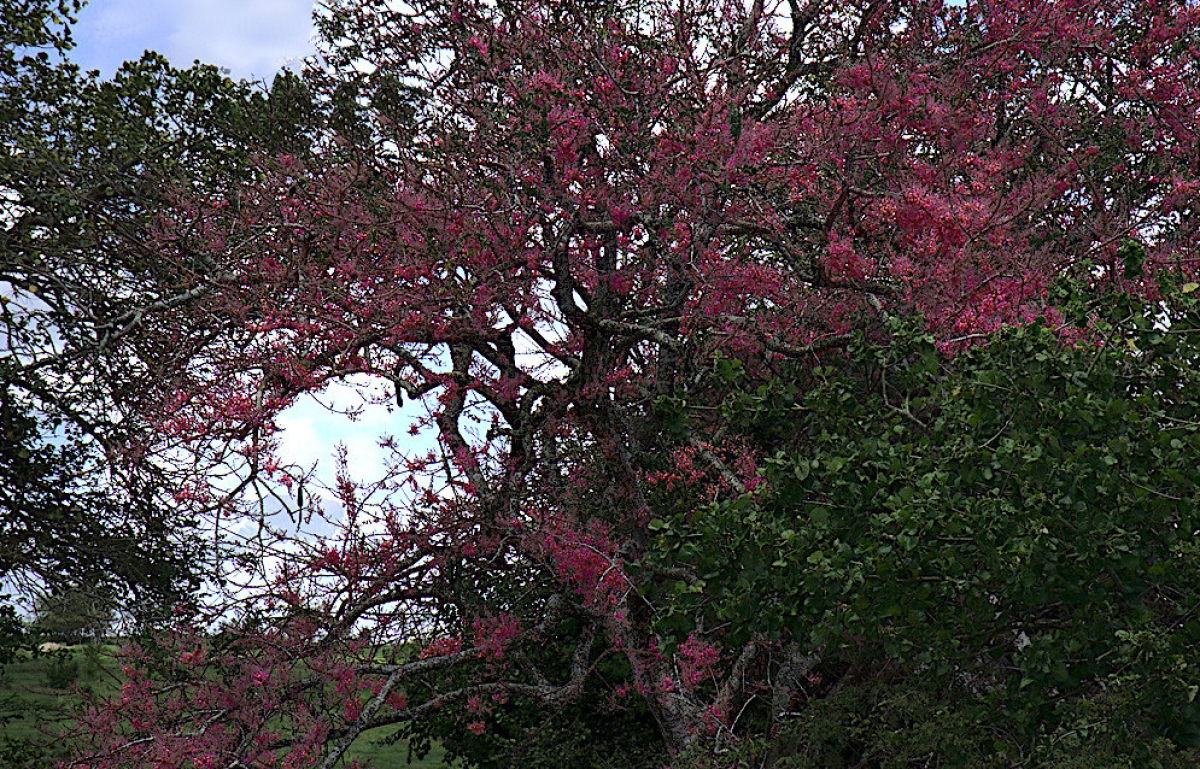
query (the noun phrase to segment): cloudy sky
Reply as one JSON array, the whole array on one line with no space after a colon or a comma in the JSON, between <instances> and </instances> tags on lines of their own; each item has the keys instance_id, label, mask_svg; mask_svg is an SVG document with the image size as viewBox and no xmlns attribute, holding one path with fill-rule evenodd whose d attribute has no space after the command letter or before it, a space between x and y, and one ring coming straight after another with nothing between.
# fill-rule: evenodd
<instances>
[{"instance_id":1,"label":"cloudy sky","mask_svg":"<svg viewBox=\"0 0 1200 769\"><path fill-rule=\"evenodd\" d=\"M81 13L75 31L77 46L72 58L86 68L99 70L109 77L124 60L139 58L144 50L151 49L164 54L175 66L185 66L196 60L228 68L234 77L269 80L280 67L311 52L313 0L90 0Z\"/></svg>"}]
</instances>

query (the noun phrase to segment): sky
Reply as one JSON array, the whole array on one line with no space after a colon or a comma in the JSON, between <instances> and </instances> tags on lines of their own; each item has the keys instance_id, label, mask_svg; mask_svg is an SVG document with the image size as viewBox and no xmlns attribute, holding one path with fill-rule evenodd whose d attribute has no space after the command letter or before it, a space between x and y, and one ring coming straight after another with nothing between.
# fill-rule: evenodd
<instances>
[{"instance_id":1,"label":"sky","mask_svg":"<svg viewBox=\"0 0 1200 769\"><path fill-rule=\"evenodd\" d=\"M71 58L87 69L98 69L108 78L124 60L138 59L147 48L162 53L177 67L184 67L196 60L228 68L232 77L269 81L282 65L299 60L313 51L312 0L91 0L80 13L74 31L77 47Z\"/></svg>"}]
</instances>

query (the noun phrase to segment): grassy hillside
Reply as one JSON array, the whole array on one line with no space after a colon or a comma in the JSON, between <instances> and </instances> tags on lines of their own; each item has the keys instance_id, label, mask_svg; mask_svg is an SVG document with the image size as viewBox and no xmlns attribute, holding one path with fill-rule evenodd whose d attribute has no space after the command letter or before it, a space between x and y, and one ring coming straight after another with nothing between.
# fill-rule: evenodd
<instances>
[{"instance_id":1,"label":"grassy hillside","mask_svg":"<svg viewBox=\"0 0 1200 769\"><path fill-rule=\"evenodd\" d=\"M46 655L33 656L24 653L14 662L0 668L0 721L3 725L3 734L0 738L0 765L14 769L40 769L66 753L66 746L56 740L55 736L69 718L69 710L82 691L105 693L116 687L113 671L112 648L96 647L81 647Z\"/></svg>"},{"instance_id":2,"label":"grassy hillside","mask_svg":"<svg viewBox=\"0 0 1200 769\"><path fill-rule=\"evenodd\" d=\"M112 646L86 647L80 646L44 655L22 654L17 661L0 667L0 767L7 769L50 769L56 760L69 754L69 747L55 737L69 719L71 706L79 701L81 693L88 691L100 694L116 691L120 686L118 667L112 655L117 648ZM389 745L381 743L389 732L381 729L360 739L348 756L376 769L436 769L447 766L442 759L442 752L437 746L425 760L407 763L407 745L401 742Z\"/></svg>"}]
</instances>

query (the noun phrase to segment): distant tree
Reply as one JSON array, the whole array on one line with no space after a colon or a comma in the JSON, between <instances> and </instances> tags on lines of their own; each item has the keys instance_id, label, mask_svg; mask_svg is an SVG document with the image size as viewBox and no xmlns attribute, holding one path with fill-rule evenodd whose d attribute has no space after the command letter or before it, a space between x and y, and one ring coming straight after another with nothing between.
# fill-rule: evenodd
<instances>
[{"instance_id":1,"label":"distant tree","mask_svg":"<svg viewBox=\"0 0 1200 769\"><path fill-rule=\"evenodd\" d=\"M24 645L26 638L26 628L25 623L13 605L0 605L0 666L15 660L17 650ZM11 598L10 596L0 596L0 600Z\"/></svg>"},{"instance_id":2,"label":"distant tree","mask_svg":"<svg viewBox=\"0 0 1200 769\"><path fill-rule=\"evenodd\" d=\"M270 95L249 84L232 82L209 65L176 70L154 53L127 64L108 82L69 63L71 15L81 4L64 0L23 0L0 7L0 578L31 590L106 592L142 612L158 612L193 589L206 561L194 511L180 509L167 476L172 463L140 453L128 439L146 428L142 404L172 390L171 372L196 360L196 350L221 326L193 329L176 308L201 297L214 266L199 257L183 264L161 261L151 246L180 189L193 189L216 195L250 179L252 151L289 151L304 143L305 101L303 88L288 88L293 79L282 75Z\"/></svg>"},{"instance_id":3,"label":"distant tree","mask_svg":"<svg viewBox=\"0 0 1200 769\"><path fill-rule=\"evenodd\" d=\"M77 589L67 592L43 595L36 604L34 617L29 629L40 641L69 644L98 643L111 633L117 618L115 605L111 596L92 593Z\"/></svg>"}]
</instances>

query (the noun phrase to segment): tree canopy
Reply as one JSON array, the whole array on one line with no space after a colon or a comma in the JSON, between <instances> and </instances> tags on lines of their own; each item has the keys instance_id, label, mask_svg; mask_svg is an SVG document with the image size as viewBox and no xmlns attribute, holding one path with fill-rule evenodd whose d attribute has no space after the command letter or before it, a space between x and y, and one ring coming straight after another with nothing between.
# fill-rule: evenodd
<instances>
[{"instance_id":1,"label":"tree canopy","mask_svg":"<svg viewBox=\"0 0 1200 769\"><path fill-rule=\"evenodd\" d=\"M88 591L157 613L194 589L204 561L195 513L176 506L169 461L134 450L130 438L144 433L151 424L141 412L144 394L191 360L190 330L177 324L175 340L165 339L174 307L202 296L193 279L205 269L201 262L173 263L158 259L151 246L159 217L173 211L180 190L228 191L254 178L249 158L255 150L282 152L307 129L302 104L284 76L271 94L228 80L210 65L177 70L154 53L124 65L110 81L82 71L69 61L71 16L80 3L33 0L3 4L0 28L0 422L0 578L26 592ZM211 323L196 332L199 341L221 330Z\"/></svg>"},{"instance_id":2,"label":"tree canopy","mask_svg":"<svg viewBox=\"0 0 1200 769\"><path fill-rule=\"evenodd\" d=\"M125 693L82 719L88 766L333 766L370 729L397 725L417 751L434 738L473 765L716 766L844 766L1192 765L1197 737L1195 479L1196 202L1200 184L1200 10L1192 0L899 2L409 2L335 1L316 14L323 46L302 76L277 81L307 122L286 141L266 142L214 177L184 167L137 244L163 291L127 308L103 348L137 373L130 428L113 447L167 464L176 505L243 537L238 589L156 645L132 650ZM436 434L436 450L415 453L387 426L388 476L363 480L346 451L325 498L280 449L278 417L300 397L341 381L382 385L380 403L420 409L413 431ZM294 528L318 517L337 527L301 537Z\"/></svg>"}]
</instances>

